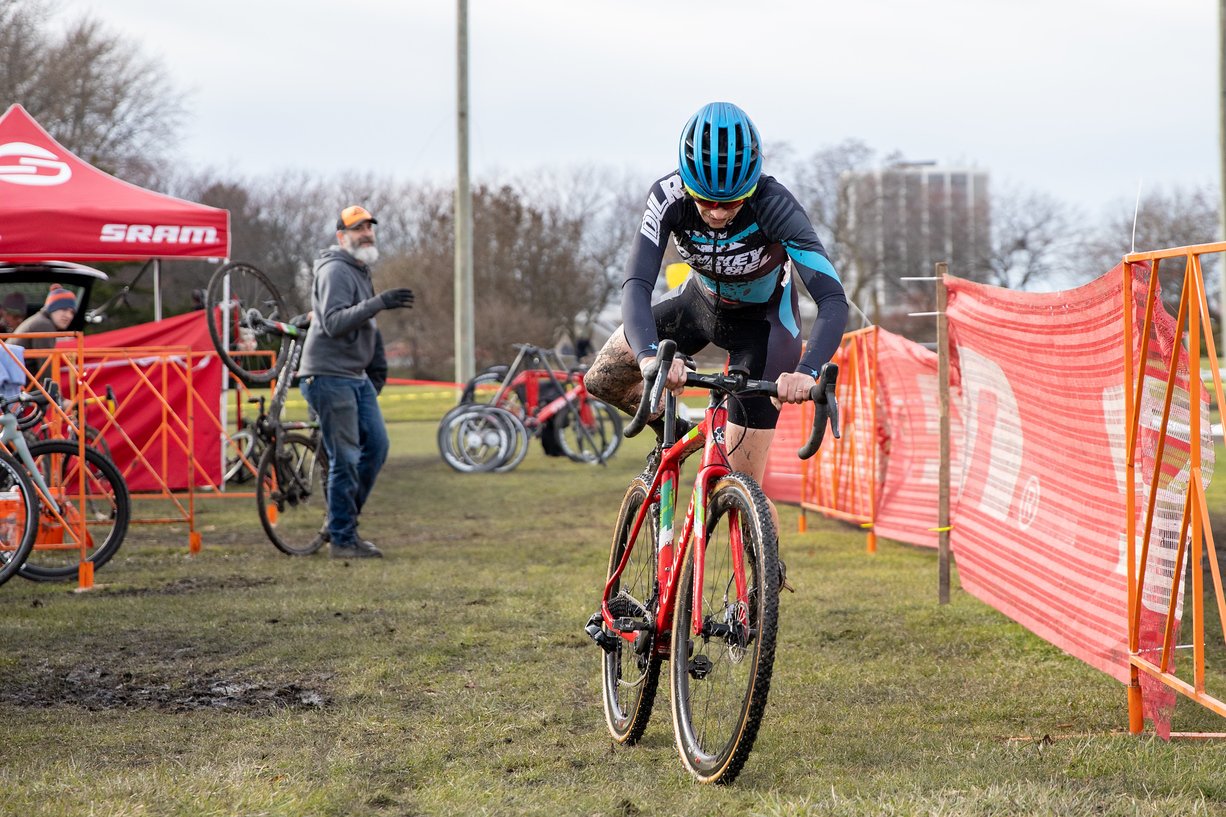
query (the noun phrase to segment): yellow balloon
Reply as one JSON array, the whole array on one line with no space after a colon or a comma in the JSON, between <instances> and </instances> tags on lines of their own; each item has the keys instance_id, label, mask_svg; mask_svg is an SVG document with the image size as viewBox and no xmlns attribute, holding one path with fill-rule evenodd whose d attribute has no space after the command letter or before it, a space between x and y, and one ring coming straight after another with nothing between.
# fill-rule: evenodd
<instances>
[{"instance_id":1,"label":"yellow balloon","mask_svg":"<svg viewBox=\"0 0 1226 817\"><path fill-rule=\"evenodd\" d=\"M668 288L675 289L681 285L686 279L691 270L690 265L683 263L674 263L667 266L665 270Z\"/></svg>"}]
</instances>

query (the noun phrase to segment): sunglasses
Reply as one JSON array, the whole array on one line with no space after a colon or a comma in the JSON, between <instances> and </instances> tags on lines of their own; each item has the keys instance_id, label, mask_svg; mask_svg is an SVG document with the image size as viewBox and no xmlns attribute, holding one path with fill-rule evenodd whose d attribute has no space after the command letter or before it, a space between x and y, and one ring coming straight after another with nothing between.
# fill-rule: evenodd
<instances>
[{"instance_id":1,"label":"sunglasses","mask_svg":"<svg viewBox=\"0 0 1226 817\"><path fill-rule=\"evenodd\" d=\"M722 208L730 210L738 207L746 201L748 197L738 199L730 201L718 201L705 199L691 194L691 197L698 206L704 209L709 209Z\"/></svg>"}]
</instances>

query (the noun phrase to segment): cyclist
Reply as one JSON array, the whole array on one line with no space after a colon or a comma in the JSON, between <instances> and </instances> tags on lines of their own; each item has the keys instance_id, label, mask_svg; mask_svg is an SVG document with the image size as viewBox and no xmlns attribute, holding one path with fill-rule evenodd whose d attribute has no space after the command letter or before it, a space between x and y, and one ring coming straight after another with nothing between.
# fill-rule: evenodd
<instances>
[{"instance_id":1,"label":"cyclist","mask_svg":"<svg viewBox=\"0 0 1226 817\"><path fill-rule=\"evenodd\" d=\"M797 403L805 400L821 367L837 350L847 321L848 307L841 282L806 214L791 193L771 176L763 175L760 134L745 112L734 104L716 102L702 107L685 125L679 146L679 168L652 185L623 280L622 325L602 348L584 380L590 393L632 414L637 410L644 380L640 370L653 361L660 337L674 338L680 352L691 356L712 343L728 352L732 364L747 365L752 379L776 380L781 402ZM730 401L726 445L730 467L761 481L781 404L768 398L756 397ZM652 307L651 298L669 236L694 273ZM798 302L798 287L803 286L816 301L819 313L802 354ZM666 387L678 392L686 380L683 361L676 359L667 376ZM651 421L659 437L663 431L661 419ZM771 514L778 530L778 518L772 502Z\"/></svg>"}]
</instances>

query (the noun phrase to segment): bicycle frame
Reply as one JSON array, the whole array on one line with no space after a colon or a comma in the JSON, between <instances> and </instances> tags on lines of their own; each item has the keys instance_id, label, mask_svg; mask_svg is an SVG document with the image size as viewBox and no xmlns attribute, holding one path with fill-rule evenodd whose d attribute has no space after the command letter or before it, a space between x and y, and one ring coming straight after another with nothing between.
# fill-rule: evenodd
<instances>
[{"instance_id":1,"label":"bicycle frame","mask_svg":"<svg viewBox=\"0 0 1226 817\"><path fill-rule=\"evenodd\" d=\"M679 586L680 568L697 530L691 631L695 636L703 631L702 587L707 540L706 517L706 499L711 485L731 472L723 442L727 419L726 403L713 391L702 422L663 450L660 464L648 490L646 500L638 511L627 541L631 543L606 585L601 605L601 615L606 625L628 641L633 641L637 633L620 631L608 607L610 591L629 561L633 545L652 505L658 501L660 505L659 539L656 543L657 573L655 632L661 634L671 630L674 603ZM704 449L679 539L674 548L673 533L681 463L699 448ZM734 576L738 601L747 600L747 584L741 550L741 533L739 524L733 524L731 532ZM675 414L675 398L670 392L666 397L664 417L670 420ZM669 649L666 639L658 638L655 648L657 654L668 657Z\"/></svg>"},{"instance_id":2,"label":"bicycle frame","mask_svg":"<svg viewBox=\"0 0 1226 817\"><path fill-rule=\"evenodd\" d=\"M527 416L523 420L525 427L534 431L554 416L565 410L575 413L579 422L578 428L589 446L599 452L599 448L586 429L593 421L592 411L587 401L588 394L584 386L582 375L572 375L562 372L560 360L555 352L530 345L517 345L519 351L497 391L490 401L492 406L500 406L507 392L522 385L525 390L524 410ZM549 379L562 394L543 407L539 406L539 393L540 381ZM528 355L540 361L545 368L519 369ZM574 382L576 387L568 391L558 376L560 372L568 382ZM604 464L603 453L600 462Z\"/></svg>"}]
</instances>

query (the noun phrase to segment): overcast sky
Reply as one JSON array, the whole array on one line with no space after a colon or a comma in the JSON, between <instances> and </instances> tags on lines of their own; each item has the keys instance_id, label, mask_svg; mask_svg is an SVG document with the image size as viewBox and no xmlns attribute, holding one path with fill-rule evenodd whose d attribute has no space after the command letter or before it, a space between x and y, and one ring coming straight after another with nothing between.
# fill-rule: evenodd
<instances>
[{"instance_id":1,"label":"overcast sky","mask_svg":"<svg viewBox=\"0 0 1226 817\"><path fill-rule=\"evenodd\" d=\"M1206 0L783 0L676 2L665 0L469 0L472 173L519 173L543 166L596 162L657 177L676 166L677 138L686 119L708 100L731 100L746 109L767 141L788 141L801 156L851 137L882 152L988 169L995 185L1023 186L1056 194L1095 216L1108 204L1132 200L1138 186L1217 183L1217 4ZM165 61L175 82L189 92L190 118L180 150L186 162L255 174L296 167L314 172L373 171L403 178L451 179L455 164L455 2L368 0L352 4L320 0L214 0L204 5L148 0L65 0L63 17L92 14Z\"/></svg>"}]
</instances>

